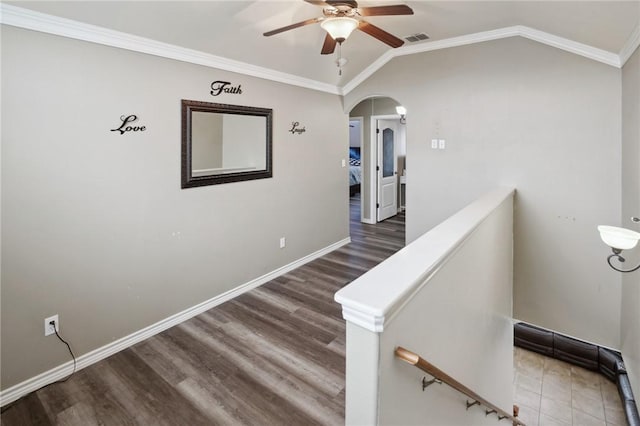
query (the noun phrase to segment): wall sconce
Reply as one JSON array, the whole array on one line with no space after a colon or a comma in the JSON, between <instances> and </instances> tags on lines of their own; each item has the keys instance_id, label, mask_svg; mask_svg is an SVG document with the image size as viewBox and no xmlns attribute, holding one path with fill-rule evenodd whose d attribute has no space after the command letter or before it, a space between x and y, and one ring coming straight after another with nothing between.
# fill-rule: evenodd
<instances>
[{"instance_id":1,"label":"wall sconce","mask_svg":"<svg viewBox=\"0 0 640 426\"><path fill-rule=\"evenodd\" d=\"M407 111L405 107L401 106L396 106L396 111L399 116L400 114L400 123L402 124L406 124L406 115Z\"/></svg>"},{"instance_id":2,"label":"wall sconce","mask_svg":"<svg viewBox=\"0 0 640 426\"><path fill-rule=\"evenodd\" d=\"M600 225L598 229L601 238L606 244L612 248L613 254L608 256L607 261L611 268L619 272L628 273L640 269L640 264L631 269L623 270L616 267L611 263L611 259L615 257L620 263L625 262L625 259L619 254L624 250L633 249L637 244L640 239L640 233L623 228ZM640 219L634 217L631 221L640 222Z\"/></svg>"}]
</instances>

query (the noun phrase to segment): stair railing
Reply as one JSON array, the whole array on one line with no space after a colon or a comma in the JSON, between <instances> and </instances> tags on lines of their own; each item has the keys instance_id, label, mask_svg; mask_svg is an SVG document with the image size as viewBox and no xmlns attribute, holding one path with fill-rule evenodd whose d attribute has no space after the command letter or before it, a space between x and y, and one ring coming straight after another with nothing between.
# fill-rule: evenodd
<instances>
[{"instance_id":1,"label":"stair railing","mask_svg":"<svg viewBox=\"0 0 640 426\"><path fill-rule=\"evenodd\" d=\"M427 387L434 383L444 383L471 399L471 402L466 401L466 410L476 405L481 405L485 407L485 415L496 414L498 420L508 419L512 422L514 426L520 425L527 426L523 422L516 418L518 409L514 406L514 415L508 413L487 400L463 384L436 367L416 354L402 347L395 348L395 356L400 359L416 367L432 376L432 380L423 379L422 384L423 391Z\"/></svg>"}]
</instances>

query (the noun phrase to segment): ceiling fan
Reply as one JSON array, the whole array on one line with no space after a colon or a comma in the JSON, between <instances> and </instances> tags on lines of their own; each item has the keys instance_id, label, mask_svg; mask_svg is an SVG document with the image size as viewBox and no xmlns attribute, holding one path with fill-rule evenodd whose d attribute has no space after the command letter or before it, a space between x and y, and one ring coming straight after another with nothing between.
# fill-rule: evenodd
<instances>
[{"instance_id":1,"label":"ceiling fan","mask_svg":"<svg viewBox=\"0 0 640 426\"><path fill-rule=\"evenodd\" d=\"M323 16L306 20L263 33L264 36L270 36L311 24L320 23L323 29L327 32L321 52L324 55L333 53L337 44L342 44L355 29L362 31L394 48L400 47L404 41L374 25L360 18L366 16L412 15L413 11L409 6L401 4L397 5L366 7L358 7L357 1L353 0L303 0L308 3L323 7Z\"/></svg>"}]
</instances>

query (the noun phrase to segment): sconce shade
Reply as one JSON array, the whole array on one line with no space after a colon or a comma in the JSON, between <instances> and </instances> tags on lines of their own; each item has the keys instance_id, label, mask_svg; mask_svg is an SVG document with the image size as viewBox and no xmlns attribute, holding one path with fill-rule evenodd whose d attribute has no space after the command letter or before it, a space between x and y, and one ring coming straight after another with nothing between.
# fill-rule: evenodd
<instances>
[{"instance_id":1,"label":"sconce shade","mask_svg":"<svg viewBox=\"0 0 640 426\"><path fill-rule=\"evenodd\" d=\"M634 248L640 239L640 233L626 229L617 227L600 225L598 228L602 240L610 247L621 250L626 250Z\"/></svg>"},{"instance_id":2,"label":"sconce shade","mask_svg":"<svg viewBox=\"0 0 640 426\"><path fill-rule=\"evenodd\" d=\"M396 110L397 114L402 116L406 115L407 111L407 109L403 106L396 106Z\"/></svg>"},{"instance_id":3,"label":"sconce shade","mask_svg":"<svg viewBox=\"0 0 640 426\"><path fill-rule=\"evenodd\" d=\"M334 18L330 18L322 21L321 26L331 37L339 43L341 43L347 39L353 30L357 28L359 24L358 20L352 18L346 17L338 17Z\"/></svg>"}]
</instances>

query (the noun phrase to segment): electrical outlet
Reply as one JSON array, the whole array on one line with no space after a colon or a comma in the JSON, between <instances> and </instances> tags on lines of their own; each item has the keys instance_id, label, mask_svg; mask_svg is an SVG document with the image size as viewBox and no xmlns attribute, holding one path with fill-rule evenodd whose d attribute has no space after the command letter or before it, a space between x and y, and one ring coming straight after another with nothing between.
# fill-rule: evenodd
<instances>
[{"instance_id":1,"label":"electrical outlet","mask_svg":"<svg viewBox=\"0 0 640 426\"><path fill-rule=\"evenodd\" d=\"M59 331L59 318L57 314L56 315L46 318L45 317L44 324L45 336L49 336L50 335L55 334L56 331ZM55 324L55 327L51 324L52 320Z\"/></svg>"}]
</instances>

